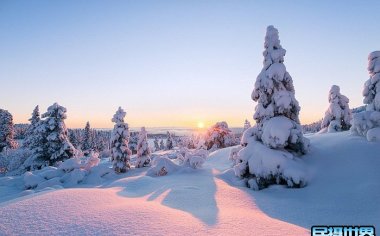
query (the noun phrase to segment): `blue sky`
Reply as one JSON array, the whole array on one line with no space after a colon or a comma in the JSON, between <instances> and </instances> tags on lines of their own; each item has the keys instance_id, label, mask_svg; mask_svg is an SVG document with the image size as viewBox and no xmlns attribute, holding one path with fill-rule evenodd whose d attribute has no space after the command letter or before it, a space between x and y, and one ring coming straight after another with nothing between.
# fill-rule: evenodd
<instances>
[{"instance_id":1,"label":"blue sky","mask_svg":"<svg viewBox=\"0 0 380 236\"><path fill-rule=\"evenodd\" d=\"M340 85L342 93L350 98L350 107L362 105L361 89L367 78L367 54L379 48L380 1L165 1L16 1L0 0L0 107L9 110L14 116L15 122L26 122L35 105L39 104L42 111L56 101L68 109L67 126L72 127L82 127L88 119L93 127L112 127L111 118L119 105L127 111L127 121L132 126L196 126L199 121L209 125L217 121L225 120L232 126L241 126L246 118L252 121L255 104L250 98L255 80L262 67L262 56L265 28L271 24L278 28L282 45L287 51L285 64L294 81L297 98L301 106L301 121L305 123L320 119L328 106L327 93L332 84Z\"/></svg>"}]
</instances>

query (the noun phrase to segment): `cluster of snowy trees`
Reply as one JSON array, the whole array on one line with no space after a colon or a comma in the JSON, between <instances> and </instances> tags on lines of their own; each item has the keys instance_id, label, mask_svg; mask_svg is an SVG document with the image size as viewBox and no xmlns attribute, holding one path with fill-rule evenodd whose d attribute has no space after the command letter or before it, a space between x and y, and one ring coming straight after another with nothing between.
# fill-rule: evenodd
<instances>
[{"instance_id":1,"label":"cluster of snowy trees","mask_svg":"<svg viewBox=\"0 0 380 236\"><path fill-rule=\"evenodd\" d=\"M128 124L124 120L126 113L120 106L111 120L115 123L111 136L111 160L113 163L113 167L116 173L124 173L131 168L131 158L132 152L129 148L130 135L129 128ZM151 162L151 151L149 147L148 142L147 133L145 127L142 127L139 133L137 145L136 149L137 151L135 168L150 166Z\"/></svg>"},{"instance_id":2,"label":"cluster of snowy trees","mask_svg":"<svg viewBox=\"0 0 380 236\"><path fill-rule=\"evenodd\" d=\"M265 38L263 57L264 56L263 68L256 80L254 89L251 95L252 99L258 103L255 109L254 118L256 122L255 126L247 129L244 133L241 142L243 147L237 153L237 149L232 156L235 163L234 169L236 176L246 180L248 187L257 190L264 188L272 184L285 184L291 187L303 187L306 183L306 178L302 166L297 159L308 151L309 145L309 141L303 135L299 119L299 114L300 108L298 102L295 97L295 92L292 79L283 63L286 50L281 46L277 29L272 26L268 26Z\"/></svg>"},{"instance_id":3,"label":"cluster of snowy trees","mask_svg":"<svg viewBox=\"0 0 380 236\"><path fill-rule=\"evenodd\" d=\"M31 123L24 144L25 147L32 151L32 155L24 162L24 168L28 170L31 169L40 168L46 165L55 165L55 163L68 159L74 156L75 150L68 137L68 131L64 122L67 117L66 114L67 109L56 103L52 104L54 105L49 106L46 112L40 117L38 105L34 110L30 119Z\"/></svg>"},{"instance_id":4,"label":"cluster of snowy trees","mask_svg":"<svg viewBox=\"0 0 380 236\"><path fill-rule=\"evenodd\" d=\"M15 132L14 129L13 118L11 114L6 110L0 109L0 151L1 151L5 148L13 149L17 147L17 144L14 139Z\"/></svg>"},{"instance_id":5,"label":"cluster of snowy trees","mask_svg":"<svg viewBox=\"0 0 380 236\"><path fill-rule=\"evenodd\" d=\"M84 129L68 129L69 137L70 141L76 149L81 150L84 154L88 154L92 151L97 152L101 152L109 149L109 145L111 133L110 131L100 130L91 129L89 121L87 122Z\"/></svg>"}]
</instances>

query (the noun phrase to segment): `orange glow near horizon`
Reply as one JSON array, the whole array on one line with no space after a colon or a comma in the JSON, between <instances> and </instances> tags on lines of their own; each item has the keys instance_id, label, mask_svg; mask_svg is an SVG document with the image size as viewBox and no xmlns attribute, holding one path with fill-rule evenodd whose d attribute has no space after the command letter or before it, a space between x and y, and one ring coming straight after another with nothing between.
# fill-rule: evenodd
<instances>
[{"instance_id":1,"label":"orange glow near horizon","mask_svg":"<svg viewBox=\"0 0 380 236\"><path fill-rule=\"evenodd\" d=\"M253 112L248 112L246 116L243 114L236 115L222 114L205 114L192 117L187 114L175 114L171 115L157 114L149 114L147 111L143 116L131 115L127 114L125 121L130 125L128 126L135 128L144 126L147 127L185 127L199 129L199 130L204 129L220 121L226 121L230 127L243 127L244 120L247 119L254 125L254 121L251 114ZM98 114L97 115L83 116L83 117L79 114L73 115L68 113L68 117L65 121L67 128L84 128L87 121L89 121L92 128L112 128L113 124L110 117ZM300 116L301 124L308 124L320 120L324 114L315 113L306 115L302 114ZM14 122L15 124L20 123L29 123L28 121L30 114L13 114Z\"/></svg>"}]
</instances>

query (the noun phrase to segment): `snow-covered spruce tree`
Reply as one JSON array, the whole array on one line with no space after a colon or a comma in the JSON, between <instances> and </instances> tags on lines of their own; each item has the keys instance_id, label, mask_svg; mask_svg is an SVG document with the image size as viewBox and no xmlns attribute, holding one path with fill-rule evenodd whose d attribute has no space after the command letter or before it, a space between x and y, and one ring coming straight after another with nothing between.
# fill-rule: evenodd
<instances>
[{"instance_id":1,"label":"snow-covered spruce tree","mask_svg":"<svg viewBox=\"0 0 380 236\"><path fill-rule=\"evenodd\" d=\"M353 115L351 133L366 136L369 141L380 141L380 51L375 51L370 53L368 57L368 70L371 77L365 82L363 92L364 99L363 101L366 105L366 111L355 113Z\"/></svg>"},{"instance_id":2,"label":"snow-covered spruce tree","mask_svg":"<svg viewBox=\"0 0 380 236\"><path fill-rule=\"evenodd\" d=\"M139 138L137 148L137 158L136 167L139 168L147 166L149 166L151 161L150 156L151 152L149 147L148 144L147 137L147 133L145 129L145 127L142 127L140 132L139 134Z\"/></svg>"},{"instance_id":3,"label":"snow-covered spruce tree","mask_svg":"<svg viewBox=\"0 0 380 236\"><path fill-rule=\"evenodd\" d=\"M272 26L268 26L265 38L263 57L264 56L263 68L256 80L254 88L251 96L254 101L258 103L253 117L256 121L256 125L246 130L242 137L241 144L245 147L239 151L234 169L236 175L247 180L247 185L251 188L257 190L264 188L272 184L285 184L291 187L303 187L306 183L306 175L303 171L302 162L292 154L302 155L308 151L309 141L303 137L298 115L300 110L299 104L295 98L295 92L292 79L283 64L286 51L281 46L277 29Z\"/></svg>"},{"instance_id":4,"label":"snow-covered spruce tree","mask_svg":"<svg viewBox=\"0 0 380 236\"><path fill-rule=\"evenodd\" d=\"M220 122L218 122L214 125L210 127L207 131L205 135L205 144L207 148L207 150L215 150L219 148L223 148L231 146L236 145L235 137L231 130L228 128L228 124L224 121Z\"/></svg>"},{"instance_id":5,"label":"snow-covered spruce tree","mask_svg":"<svg viewBox=\"0 0 380 236\"><path fill-rule=\"evenodd\" d=\"M174 148L173 139L172 135L168 130L167 135L166 146L166 150L170 150Z\"/></svg>"},{"instance_id":6,"label":"snow-covered spruce tree","mask_svg":"<svg viewBox=\"0 0 380 236\"><path fill-rule=\"evenodd\" d=\"M251 126L250 122L246 119L244 123L243 132L251 127Z\"/></svg>"},{"instance_id":7,"label":"snow-covered spruce tree","mask_svg":"<svg viewBox=\"0 0 380 236\"><path fill-rule=\"evenodd\" d=\"M46 118L39 124L46 127L41 127L41 129L44 129L46 133L46 148L47 154L43 157L50 165L54 165L56 162L65 160L70 158L74 156L75 149L69 140L68 135L68 131L64 122L67 117L66 113L67 111L65 107L61 106L57 103L55 103L49 107L46 113L42 114L42 118Z\"/></svg>"},{"instance_id":8,"label":"snow-covered spruce tree","mask_svg":"<svg viewBox=\"0 0 380 236\"><path fill-rule=\"evenodd\" d=\"M29 147L32 141L34 133L35 128L36 128L39 123L41 119L40 117L39 106L37 105L34 109L32 113L32 117L30 119L29 118L30 124L26 132L26 136L24 140L23 145L25 147Z\"/></svg>"},{"instance_id":9,"label":"snow-covered spruce tree","mask_svg":"<svg viewBox=\"0 0 380 236\"><path fill-rule=\"evenodd\" d=\"M160 144L160 150L165 150L165 145L163 139L161 139Z\"/></svg>"},{"instance_id":10,"label":"snow-covered spruce tree","mask_svg":"<svg viewBox=\"0 0 380 236\"><path fill-rule=\"evenodd\" d=\"M368 69L370 76L370 77L365 83L363 93L364 99L364 103L367 104L367 110L372 111L380 111L380 51L375 51L371 53L370 53L368 57Z\"/></svg>"},{"instance_id":11,"label":"snow-covered spruce tree","mask_svg":"<svg viewBox=\"0 0 380 236\"><path fill-rule=\"evenodd\" d=\"M160 149L159 145L159 141L157 137L155 137L154 140L154 147L155 151L159 151Z\"/></svg>"},{"instance_id":12,"label":"snow-covered spruce tree","mask_svg":"<svg viewBox=\"0 0 380 236\"><path fill-rule=\"evenodd\" d=\"M17 147L17 143L14 139L14 129L13 118L11 114L6 110L0 109L0 153L4 148L8 148L13 149Z\"/></svg>"},{"instance_id":13,"label":"snow-covered spruce tree","mask_svg":"<svg viewBox=\"0 0 380 236\"><path fill-rule=\"evenodd\" d=\"M111 159L113 163L113 168L116 173L123 173L130 169L130 160L131 152L128 147L129 137L129 129L128 124L124 122L124 118L126 113L120 106L119 108L113 117L111 121L115 123L111 136Z\"/></svg>"},{"instance_id":14,"label":"snow-covered spruce tree","mask_svg":"<svg viewBox=\"0 0 380 236\"><path fill-rule=\"evenodd\" d=\"M89 153L93 146L92 139L92 132L90 127L90 123L87 121L85 128L83 131L83 136L82 151L86 153Z\"/></svg>"},{"instance_id":15,"label":"snow-covered spruce tree","mask_svg":"<svg viewBox=\"0 0 380 236\"><path fill-rule=\"evenodd\" d=\"M129 144L128 144L132 154L137 154L137 148L139 137L139 133L137 132L130 132Z\"/></svg>"},{"instance_id":16,"label":"snow-covered spruce tree","mask_svg":"<svg viewBox=\"0 0 380 236\"><path fill-rule=\"evenodd\" d=\"M330 104L328 109L326 112L321 124L321 128L327 130L327 132L335 132L350 129L351 111L348 104L350 100L345 96L340 93L340 89L338 85L333 85L330 90L328 100Z\"/></svg>"}]
</instances>

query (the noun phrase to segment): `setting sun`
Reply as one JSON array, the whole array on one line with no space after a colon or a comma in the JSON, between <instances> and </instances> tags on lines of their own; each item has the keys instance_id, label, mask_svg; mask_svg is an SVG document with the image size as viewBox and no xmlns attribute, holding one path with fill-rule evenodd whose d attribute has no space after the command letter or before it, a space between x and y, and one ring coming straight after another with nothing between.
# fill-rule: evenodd
<instances>
[{"instance_id":1,"label":"setting sun","mask_svg":"<svg viewBox=\"0 0 380 236\"><path fill-rule=\"evenodd\" d=\"M197 127L200 129L204 128L204 123L202 122L198 122Z\"/></svg>"}]
</instances>

